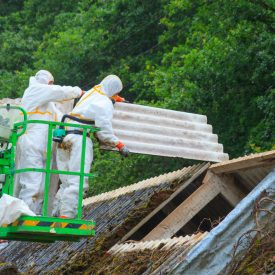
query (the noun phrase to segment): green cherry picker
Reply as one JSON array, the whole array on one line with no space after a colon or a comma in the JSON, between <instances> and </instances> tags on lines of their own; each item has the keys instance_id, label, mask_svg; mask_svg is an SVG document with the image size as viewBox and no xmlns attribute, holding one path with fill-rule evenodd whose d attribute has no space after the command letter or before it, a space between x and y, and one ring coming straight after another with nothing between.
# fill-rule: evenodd
<instances>
[{"instance_id":1,"label":"green cherry picker","mask_svg":"<svg viewBox=\"0 0 275 275\"><path fill-rule=\"evenodd\" d=\"M28 120L26 112L23 108L16 106L11 106L8 104L5 106L0 106L0 111L2 110L8 117L0 116L0 198L5 194L12 196L14 195L14 189L15 175L19 175L26 172L41 172L45 173L44 190L44 198L42 212L42 216L22 216L10 224L5 224L0 227L0 239L7 240L33 241L42 242L67 241L77 241L81 238L87 238L95 235L95 221L82 220L82 206L84 177L93 177L92 174L84 173L85 152L87 133L93 133L100 130L92 125L75 124L62 122L57 122L37 120ZM78 204L78 213L76 219L66 219L49 216L49 195L50 179L52 174L76 175L80 177L79 195ZM36 168L32 168L16 169L15 161L16 157L16 147L18 139L26 132L27 125L34 124L44 124L48 125L48 135L46 161L46 167ZM66 135L65 126L74 127L83 132L82 137L82 144L81 167L79 172L75 172L56 170L52 170L51 163L52 145L53 141L60 141ZM21 120L14 119L14 112L20 113Z\"/></svg>"}]
</instances>

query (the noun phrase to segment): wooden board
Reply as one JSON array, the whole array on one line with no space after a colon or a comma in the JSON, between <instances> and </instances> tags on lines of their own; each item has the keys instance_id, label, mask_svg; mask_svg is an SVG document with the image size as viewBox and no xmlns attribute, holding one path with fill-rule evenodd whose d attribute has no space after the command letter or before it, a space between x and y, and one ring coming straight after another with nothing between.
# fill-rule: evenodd
<instances>
[{"instance_id":1,"label":"wooden board","mask_svg":"<svg viewBox=\"0 0 275 275\"><path fill-rule=\"evenodd\" d=\"M166 200L162 203L153 211L136 225L133 229L128 232L121 240L121 242L125 241L129 239L146 223L151 219L160 211L165 207L179 194L190 184L195 180L209 168L210 164L208 162L207 164L203 164L201 168L189 179L185 182L184 182L182 186L181 186Z\"/></svg>"},{"instance_id":2,"label":"wooden board","mask_svg":"<svg viewBox=\"0 0 275 275\"><path fill-rule=\"evenodd\" d=\"M212 165L212 166L208 169L217 174L233 172L238 170L255 167L260 166L275 166L275 150L265 152L242 157Z\"/></svg>"},{"instance_id":3,"label":"wooden board","mask_svg":"<svg viewBox=\"0 0 275 275\"><path fill-rule=\"evenodd\" d=\"M221 190L219 181L209 175L205 177L203 185L202 185L185 200L168 216L153 229L148 235L143 238L143 241L150 241L159 239L170 238L187 223L203 208L219 194Z\"/></svg>"}]
</instances>

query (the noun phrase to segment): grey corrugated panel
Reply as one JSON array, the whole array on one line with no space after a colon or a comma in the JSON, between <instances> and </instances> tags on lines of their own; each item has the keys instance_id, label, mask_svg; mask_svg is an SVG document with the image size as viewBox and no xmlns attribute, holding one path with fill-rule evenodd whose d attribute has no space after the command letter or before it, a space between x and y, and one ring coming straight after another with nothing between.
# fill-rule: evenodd
<instances>
[{"instance_id":1,"label":"grey corrugated panel","mask_svg":"<svg viewBox=\"0 0 275 275\"><path fill-rule=\"evenodd\" d=\"M255 167L247 168L243 170L238 170L234 172L239 180L248 190L252 190L257 184L258 183L273 169L274 165L273 166L271 165L272 166Z\"/></svg>"},{"instance_id":2,"label":"grey corrugated panel","mask_svg":"<svg viewBox=\"0 0 275 275\"><path fill-rule=\"evenodd\" d=\"M158 115L158 120L154 119L157 117L154 115L146 115L133 112L125 112L121 111L120 112L118 108L115 108L114 116L114 120L116 121L120 120L122 121L137 122L144 124L161 126L165 125L165 127L177 128L181 129L182 128L209 133L213 132L212 131L212 126L208 124L204 123L199 123L190 121L182 120L177 119L169 117L161 118Z\"/></svg>"},{"instance_id":3,"label":"grey corrugated panel","mask_svg":"<svg viewBox=\"0 0 275 275\"><path fill-rule=\"evenodd\" d=\"M248 182L253 186L256 186L260 181L263 177L260 177L259 173L262 172L258 168L257 170L259 171L255 171L255 168L253 168L248 170L247 170L243 173L246 180Z\"/></svg>"},{"instance_id":4,"label":"grey corrugated panel","mask_svg":"<svg viewBox=\"0 0 275 275\"><path fill-rule=\"evenodd\" d=\"M8 104L19 105L20 105L21 101L21 98L12 99L8 98L3 98L5 99L0 99L0 105Z\"/></svg>"},{"instance_id":5,"label":"grey corrugated panel","mask_svg":"<svg viewBox=\"0 0 275 275\"><path fill-rule=\"evenodd\" d=\"M129 148L131 152L135 153L153 155L161 156L174 157L190 159L206 161L219 162L224 160L228 158L227 154L221 153L217 153L212 151L204 150L200 150L186 147L182 147L170 146L169 144L165 145L158 145L151 143L150 144L143 142L135 142L124 140L123 141L128 148Z\"/></svg>"},{"instance_id":6,"label":"grey corrugated panel","mask_svg":"<svg viewBox=\"0 0 275 275\"><path fill-rule=\"evenodd\" d=\"M195 139L199 141L205 141L215 143L219 142L218 141L218 137L216 134L208 133L197 131L184 129L184 128L180 129L176 128L160 126L156 125L149 125L142 123L137 122L133 122L129 123L128 121L117 120L113 120L113 126L114 132L119 131L129 131L136 133L140 133L155 134L170 137L176 137L180 135L181 136L187 139Z\"/></svg>"},{"instance_id":7,"label":"grey corrugated panel","mask_svg":"<svg viewBox=\"0 0 275 275\"><path fill-rule=\"evenodd\" d=\"M158 117L163 118L172 117L176 119L181 120L191 121L199 123L207 123L207 118L205 115L195 114L164 109L158 108L150 107L139 105L134 104L116 103L116 110L120 110L120 111L137 113L142 114L158 116Z\"/></svg>"},{"instance_id":8,"label":"grey corrugated panel","mask_svg":"<svg viewBox=\"0 0 275 275\"><path fill-rule=\"evenodd\" d=\"M247 172L243 172L241 171L237 173L241 179L241 182L250 190L252 190L254 188L255 184L254 180L251 180L249 175L247 175Z\"/></svg>"},{"instance_id":9,"label":"grey corrugated panel","mask_svg":"<svg viewBox=\"0 0 275 275\"><path fill-rule=\"evenodd\" d=\"M201 234L203 233L198 233L190 236L180 237L179 237L149 241L131 242L129 242L121 244L117 244L110 249L109 249L108 253L113 254L122 253L126 253L135 251L150 250L166 250L175 249L179 247L179 246L183 246L186 248L187 246L195 243L207 234L207 233Z\"/></svg>"},{"instance_id":10,"label":"grey corrugated panel","mask_svg":"<svg viewBox=\"0 0 275 275\"><path fill-rule=\"evenodd\" d=\"M162 145L167 146L168 143L170 145L168 146L182 147L186 147L191 146L195 148L203 150L208 147L208 151L221 152L222 154L223 150L223 145L218 143L196 140L190 140L184 138L170 137L162 135L155 134L139 133L137 132L135 136L133 136L133 132L129 131L126 131L116 130L115 133L118 137L119 135L123 141L124 140L126 139L130 141L134 142L140 139L144 139L144 143L153 143L157 145Z\"/></svg>"},{"instance_id":11,"label":"grey corrugated panel","mask_svg":"<svg viewBox=\"0 0 275 275\"><path fill-rule=\"evenodd\" d=\"M113 129L118 138L124 142L134 154L135 153L192 159L217 162L220 162L228 159L228 155L223 153L223 149L222 145L218 144L216 135L212 134L212 126L207 124L206 116L176 111L168 110L140 105L123 103L116 103L113 121ZM110 149L103 146L101 148Z\"/></svg>"},{"instance_id":12,"label":"grey corrugated panel","mask_svg":"<svg viewBox=\"0 0 275 275\"><path fill-rule=\"evenodd\" d=\"M273 170L256 187L228 214L226 218L203 239L199 244L195 246L181 262L178 267L174 270L173 274L219 274L226 273L226 269L232 258L232 254L234 250L234 246L239 238L248 231L256 227L254 219L252 214L255 201L265 192L274 198L274 189L273 189L275 181L275 170ZM269 219L268 211L261 211L258 216L258 218L261 224ZM265 206L265 208L274 211L274 203L268 201ZM242 249L238 250L236 254L244 252L244 246Z\"/></svg>"},{"instance_id":13,"label":"grey corrugated panel","mask_svg":"<svg viewBox=\"0 0 275 275\"><path fill-rule=\"evenodd\" d=\"M152 272L148 273L149 272L145 272L146 275L148 274L152 275L167 274L171 274L177 265L185 258L188 253L195 245L199 245L200 243L208 233L209 232L203 232L205 233L196 234L192 236L192 237L182 248L180 247L174 251L169 255L167 257L164 261L157 269ZM190 275L188 274L190 273L186 273L186 274ZM193 275L193 274L189 274L191 275Z\"/></svg>"}]
</instances>

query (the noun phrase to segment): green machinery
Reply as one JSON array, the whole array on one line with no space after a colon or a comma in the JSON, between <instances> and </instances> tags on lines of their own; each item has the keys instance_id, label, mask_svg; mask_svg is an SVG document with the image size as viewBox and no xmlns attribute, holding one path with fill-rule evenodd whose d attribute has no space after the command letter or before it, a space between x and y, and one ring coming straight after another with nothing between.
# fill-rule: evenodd
<instances>
[{"instance_id":1,"label":"green machinery","mask_svg":"<svg viewBox=\"0 0 275 275\"><path fill-rule=\"evenodd\" d=\"M53 122L38 120L28 120L26 112L23 108L15 106L5 105L7 106L0 106L0 111L3 110L7 113L14 111L19 112L21 117L20 122L10 123L13 125L6 125L2 122L9 121L0 116L0 176L1 180L0 185L0 197L4 194L13 195L14 189L14 178L16 174L28 172L41 172L45 173L44 199L41 216L22 216L17 220L10 224L5 224L0 227L0 239L28 241L49 242L53 242L57 240L66 241L77 241L81 238L93 237L95 233L95 221L81 220L82 212L82 206L84 177L93 177L93 174L84 173L85 152L86 144L87 132L97 132L99 129L90 125L84 125L59 122ZM49 200L48 196L50 183L51 174L57 174L76 175L80 177L78 208L77 219L67 219L48 216L48 204ZM48 136L46 160L46 166L39 168L32 168L16 169L15 163L16 153L16 145L18 140L26 131L28 124L44 124L48 125ZM79 130L83 131L82 138L81 168L79 172L64 171L58 170L52 170L51 165L52 140L58 138L64 134L63 129L67 126L73 127Z\"/></svg>"}]
</instances>

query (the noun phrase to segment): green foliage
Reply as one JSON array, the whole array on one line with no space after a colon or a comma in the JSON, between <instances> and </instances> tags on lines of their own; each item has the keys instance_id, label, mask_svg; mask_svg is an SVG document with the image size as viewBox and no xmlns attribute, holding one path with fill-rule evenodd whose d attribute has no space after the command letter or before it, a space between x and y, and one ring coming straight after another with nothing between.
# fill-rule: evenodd
<instances>
[{"instance_id":1,"label":"green foliage","mask_svg":"<svg viewBox=\"0 0 275 275\"><path fill-rule=\"evenodd\" d=\"M2 97L20 97L28 84L28 78L39 69L48 69L54 74L57 84L77 85L87 90L99 82L106 74L113 73L121 77L125 85L121 95L134 102L176 110L206 114L215 131L219 136L219 142L224 144L225 150L232 157L246 153L274 149L274 72L274 6L271 0L172 0L140 1L142 0L78 1L69 0L53 1L27 0L23 1L1 1L0 6L0 84ZM92 169L99 175L94 181L97 193L176 169L187 163L183 160L134 155L123 161L118 154L110 152L104 153L95 148L95 159Z\"/></svg>"},{"instance_id":2,"label":"green foliage","mask_svg":"<svg viewBox=\"0 0 275 275\"><path fill-rule=\"evenodd\" d=\"M268 92L266 96L260 96L256 99L256 103L263 116L262 120L253 128L250 131L249 139L247 143L248 150L251 150L255 152L259 152L271 149L275 150L275 137L274 133L275 125L275 90L273 89Z\"/></svg>"}]
</instances>

